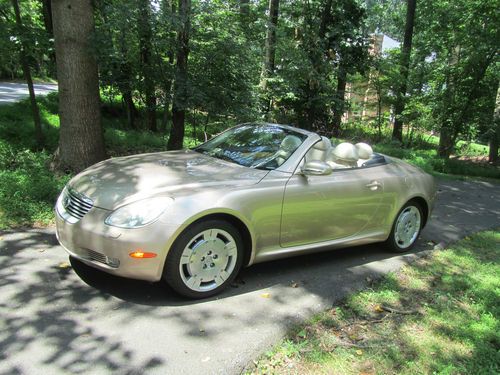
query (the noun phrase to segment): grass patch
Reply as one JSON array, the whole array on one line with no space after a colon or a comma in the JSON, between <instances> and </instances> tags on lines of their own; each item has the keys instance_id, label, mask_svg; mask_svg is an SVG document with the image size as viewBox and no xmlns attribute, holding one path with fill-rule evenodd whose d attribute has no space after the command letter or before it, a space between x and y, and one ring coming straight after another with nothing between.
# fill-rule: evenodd
<instances>
[{"instance_id":1,"label":"grass patch","mask_svg":"<svg viewBox=\"0 0 500 375\"><path fill-rule=\"evenodd\" d=\"M53 221L52 209L58 194L70 177L54 175L48 168L53 152L57 146L58 136L59 119L55 111L57 107L57 96L53 94L38 100L43 129L46 141L46 148L41 151L34 151L35 145L33 124L28 100L10 105L0 106L0 229L27 225L46 226Z\"/></svg>"},{"instance_id":2,"label":"grass patch","mask_svg":"<svg viewBox=\"0 0 500 375\"><path fill-rule=\"evenodd\" d=\"M498 230L479 233L457 243L449 249L435 252L430 256L403 268L400 272L390 274L372 288L361 291L350 296L339 306L317 315L305 324L294 329L283 342L256 362L256 368L248 373L285 374L302 374L307 373L332 374L500 374L500 252L500 234Z\"/></svg>"}]
</instances>

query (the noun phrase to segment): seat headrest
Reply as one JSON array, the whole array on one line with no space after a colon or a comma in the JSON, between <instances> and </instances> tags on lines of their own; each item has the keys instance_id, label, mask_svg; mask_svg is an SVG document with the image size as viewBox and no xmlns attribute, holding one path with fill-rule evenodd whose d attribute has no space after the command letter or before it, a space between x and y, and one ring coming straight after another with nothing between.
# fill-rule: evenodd
<instances>
[{"instance_id":1,"label":"seat headrest","mask_svg":"<svg viewBox=\"0 0 500 375\"><path fill-rule=\"evenodd\" d=\"M314 144L313 148L317 150L325 151L331 148L331 141L326 137L322 136L320 141L315 144Z\"/></svg>"},{"instance_id":2,"label":"seat headrest","mask_svg":"<svg viewBox=\"0 0 500 375\"><path fill-rule=\"evenodd\" d=\"M343 142L338 145L334 148L333 153L334 158L340 161L351 163L356 162L359 158L356 147L352 144L351 143Z\"/></svg>"},{"instance_id":3,"label":"seat headrest","mask_svg":"<svg viewBox=\"0 0 500 375\"><path fill-rule=\"evenodd\" d=\"M365 143L360 142L355 145L358 155L360 159L370 159L373 154L373 150L371 146Z\"/></svg>"},{"instance_id":4,"label":"seat headrest","mask_svg":"<svg viewBox=\"0 0 500 375\"><path fill-rule=\"evenodd\" d=\"M292 152L296 150L300 145L302 143L300 139L296 136L292 135L287 135L282 141L280 145L280 149L288 152Z\"/></svg>"}]
</instances>

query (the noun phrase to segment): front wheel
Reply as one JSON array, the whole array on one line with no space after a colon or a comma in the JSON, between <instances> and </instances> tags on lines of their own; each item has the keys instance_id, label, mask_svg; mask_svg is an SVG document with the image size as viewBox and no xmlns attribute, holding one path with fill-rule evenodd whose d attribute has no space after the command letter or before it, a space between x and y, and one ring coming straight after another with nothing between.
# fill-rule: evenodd
<instances>
[{"instance_id":1,"label":"front wheel","mask_svg":"<svg viewBox=\"0 0 500 375\"><path fill-rule=\"evenodd\" d=\"M243 245L241 237L237 229L229 223L219 220L207 220L195 224L184 231L174 243L168 255L164 270L164 280L179 294L192 298L204 298L217 294L232 282L241 267L243 260Z\"/></svg>"},{"instance_id":2,"label":"front wheel","mask_svg":"<svg viewBox=\"0 0 500 375\"><path fill-rule=\"evenodd\" d=\"M410 201L400 210L393 224L389 238L385 242L386 245L391 251L400 253L408 251L414 246L422 228L422 209L418 203Z\"/></svg>"}]
</instances>

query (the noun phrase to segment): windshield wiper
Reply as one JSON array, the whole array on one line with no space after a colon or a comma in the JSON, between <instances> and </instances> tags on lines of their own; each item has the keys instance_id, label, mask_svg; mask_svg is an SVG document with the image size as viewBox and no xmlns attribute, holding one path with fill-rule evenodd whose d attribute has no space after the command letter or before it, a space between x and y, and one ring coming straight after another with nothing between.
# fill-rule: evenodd
<instances>
[{"instance_id":1,"label":"windshield wiper","mask_svg":"<svg viewBox=\"0 0 500 375\"><path fill-rule=\"evenodd\" d=\"M228 156L224 154L218 154L214 155L209 155L216 158L240 165L242 165L239 163L235 160Z\"/></svg>"}]
</instances>

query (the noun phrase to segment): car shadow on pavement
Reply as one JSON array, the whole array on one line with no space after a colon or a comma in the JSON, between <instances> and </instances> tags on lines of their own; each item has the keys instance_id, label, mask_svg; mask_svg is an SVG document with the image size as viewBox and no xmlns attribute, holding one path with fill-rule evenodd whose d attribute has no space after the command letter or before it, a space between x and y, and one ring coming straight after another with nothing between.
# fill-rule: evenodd
<instances>
[{"instance_id":1,"label":"car shadow on pavement","mask_svg":"<svg viewBox=\"0 0 500 375\"><path fill-rule=\"evenodd\" d=\"M267 289L279 284L286 287L295 288L306 288L310 293L324 294L324 283L317 279L331 277L330 272L335 272L335 276L338 277L355 267L397 256L400 255L385 251L381 244L374 244L365 246L352 247L300 256L258 264L242 269L233 283L219 295L198 300L192 300L178 295L163 281L153 283L119 277L97 270L73 258L70 259L73 270L85 283L101 292L135 304L155 306L182 306L229 298L239 295ZM368 272L365 279L375 280L383 274L374 270ZM406 255L410 256L424 249L422 245Z\"/></svg>"}]
</instances>

